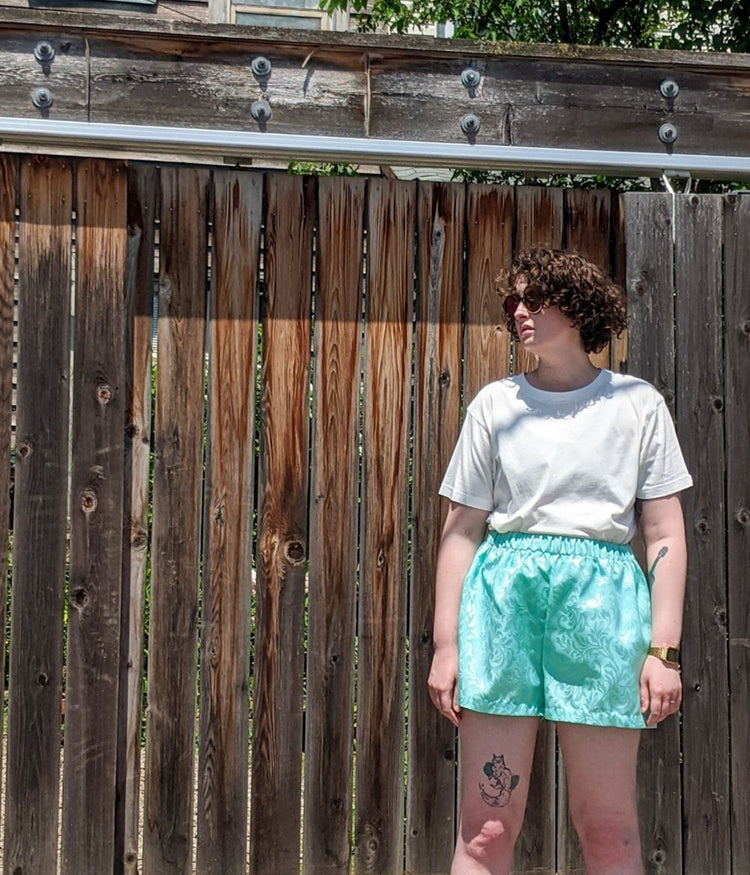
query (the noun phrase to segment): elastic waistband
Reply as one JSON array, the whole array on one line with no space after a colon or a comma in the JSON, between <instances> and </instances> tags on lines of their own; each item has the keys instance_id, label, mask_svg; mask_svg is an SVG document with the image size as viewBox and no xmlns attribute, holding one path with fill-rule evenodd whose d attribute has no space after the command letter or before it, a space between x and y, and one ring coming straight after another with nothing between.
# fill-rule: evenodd
<instances>
[{"instance_id":1,"label":"elastic waistband","mask_svg":"<svg viewBox=\"0 0 750 875\"><path fill-rule=\"evenodd\" d=\"M618 544L607 541L588 538L551 534L516 532L499 533L491 529L487 535L487 540L498 546L508 546L515 550L527 550L562 555L593 556L611 555L616 556L632 556L632 550L629 544Z\"/></svg>"}]
</instances>

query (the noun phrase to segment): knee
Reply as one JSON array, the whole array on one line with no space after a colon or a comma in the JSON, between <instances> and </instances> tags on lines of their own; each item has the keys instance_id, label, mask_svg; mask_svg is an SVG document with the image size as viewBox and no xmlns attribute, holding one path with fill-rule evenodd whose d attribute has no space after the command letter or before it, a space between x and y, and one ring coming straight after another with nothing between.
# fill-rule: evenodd
<instances>
[{"instance_id":1,"label":"knee","mask_svg":"<svg viewBox=\"0 0 750 875\"><path fill-rule=\"evenodd\" d=\"M486 863L504 858L512 852L519 830L517 826L510 820L493 818L479 818L462 820L461 834L466 853L470 857L480 862Z\"/></svg>"},{"instance_id":2,"label":"knee","mask_svg":"<svg viewBox=\"0 0 750 875\"><path fill-rule=\"evenodd\" d=\"M615 816L604 814L592 814L582 819L577 828L587 866L625 867L630 861L640 857L641 851L637 819L626 816Z\"/></svg>"}]
</instances>

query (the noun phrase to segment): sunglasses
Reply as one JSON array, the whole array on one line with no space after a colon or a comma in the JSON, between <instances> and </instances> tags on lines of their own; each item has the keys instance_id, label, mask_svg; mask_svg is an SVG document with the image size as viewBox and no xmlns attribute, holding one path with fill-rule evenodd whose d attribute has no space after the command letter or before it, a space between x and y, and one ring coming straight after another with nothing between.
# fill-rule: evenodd
<instances>
[{"instance_id":1,"label":"sunglasses","mask_svg":"<svg viewBox=\"0 0 750 875\"><path fill-rule=\"evenodd\" d=\"M514 317L518 307L522 302L530 315L535 315L541 312L544 308L547 300L541 290L534 288L527 288L523 296L516 292L510 294L505 297L503 304L506 315L510 318Z\"/></svg>"}]
</instances>

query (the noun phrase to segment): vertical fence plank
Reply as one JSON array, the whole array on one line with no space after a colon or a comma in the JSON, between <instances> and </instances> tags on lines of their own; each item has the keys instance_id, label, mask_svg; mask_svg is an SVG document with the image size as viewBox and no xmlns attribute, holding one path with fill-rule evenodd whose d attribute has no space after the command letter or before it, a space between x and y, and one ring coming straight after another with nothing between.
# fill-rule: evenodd
<instances>
[{"instance_id":1,"label":"vertical fence plank","mask_svg":"<svg viewBox=\"0 0 750 875\"><path fill-rule=\"evenodd\" d=\"M71 553L67 643L62 852L63 872L96 875L114 868L118 706L123 512L124 366L123 334L127 195L125 167L113 161L82 160L77 167L77 245L72 439L73 449L71 488Z\"/></svg>"},{"instance_id":2,"label":"vertical fence plank","mask_svg":"<svg viewBox=\"0 0 750 875\"><path fill-rule=\"evenodd\" d=\"M609 276L610 272L611 219L612 192L609 190L577 189L563 189L563 195L565 247L578 253L592 261ZM610 343L602 351L590 354L592 361L596 367L609 368L611 360Z\"/></svg>"},{"instance_id":3,"label":"vertical fence plank","mask_svg":"<svg viewBox=\"0 0 750 875\"><path fill-rule=\"evenodd\" d=\"M456 766L455 761L455 728L432 706L427 685L433 650L434 580L438 546L446 504L438 497L438 488L457 438L460 418L462 338L461 314L465 189L454 185L423 185L419 189L418 205L419 256L418 269L415 440L412 541L414 545L409 610L409 718L406 869L414 875L428 875L449 871L454 839Z\"/></svg>"},{"instance_id":4,"label":"vertical fence plank","mask_svg":"<svg viewBox=\"0 0 750 875\"><path fill-rule=\"evenodd\" d=\"M512 248L514 221L514 189L507 187L470 184L467 193L467 225L466 254L467 264L465 328L466 357L463 381L464 400L467 405L481 388L489 382L506 377L510 368L510 338L502 323L502 309L496 290L496 279L502 270L509 268L512 260Z\"/></svg>"},{"instance_id":5,"label":"vertical fence plank","mask_svg":"<svg viewBox=\"0 0 750 875\"><path fill-rule=\"evenodd\" d=\"M11 436L13 372L13 340L15 220L19 165L17 155L0 155L0 629L5 630L6 622L7 580L10 515ZM5 636L0 650L0 677L5 678ZM3 742L4 720L0 728L0 747ZM2 762L0 757L0 789L3 785L2 776Z\"/></svg>"},{"instance_id":6,"label":"vertical fence plank","mask_svg":"<svg viewBox=\"0 0 750 875\"><path fill-rule=\"evenodd\" d=\"M688 545L688 592L683 652L683 677L684 689L683 776L684 867L687 872L730 872L729 745L727 659L727 609L724 498L725 473L723 416L722 239L723 211L721 197L692 195L676 198L676 252L675 256L677 380L677 425L688 466L696 475L695 487L686 493L685 502ZM711 756L706 756L706 719L711 723Z\"/></svg>"},{"instance_id":7,"label":"vertical fence plank","mask_svg":"<svg viewBox=\"0 0 750 875\"><path fill-rule=\"evenodd\" d=\"M207 196L209 173L202 169L170 168L161 170L159 309L154 444L155 456L153 498L152 572L149 635L147 732L143 850L144 874L191 873L192 869L192 818L197 616L200 549L204 375L204 345L206 302Z\"/></svg>"},{"instance_id":8,"label":"vertical fence plank","mask_svg":"<svg viewBox=\"0 0 750 875\"><path fill-rule=\"evenodd\" d=\"M674 411L676 384L674 328L674 256L672 240L672 200L669 194L635 193L621 196L626 252L626 288L628 300L628 371L635 376L648 380L661 392L670 409ZM645 870L654 873L680 872L682 868L681 780L680 769L680 732L678 718L669 718L655 730L642 732L638 769L639 811ZM641 544L638 549L642 557L643 551Z\"/></svg>"},{"instance_id":9,"label":"vertical fence plank","mask_svg":"<svg viewBox=\"0 0 750 875\"><path fill-rule=\"evenodd\" d=\"M119 768L116 825L122 832L117 834L117 855L122 861L125 875L136 875L140 840L139 816L140 812L141 738L145 596L149 537L149 483L151 436L151 398L155 219L158 173L156 168L142 165L128 168L128 214L126 288L124 330L126 387L125 394L124 525L125 541L123 545L121 649Z\"/></svg>"},{"instance_id":10,"label":"vertical fence plank","mask_svg":"<svg viewBox=\"0 0 750 875\"><path fill-rule=\"evenodd\" d=\"M563 190L533 186L519 186L516 191L516 251L539 247L556 249L561 247L563 242L564 215L563 206ZM524 350L520 344L514 342L514 372L519 373L531 370L536 366L536 357ZM528 802L532 804L531 797ZM537 755L542 752L538 750Z\"/></svg>"},{"instance_id":11,"label":"vertical fence plank","mask_svg":"<svg viewBox=\"0 0 750 875\"><path fill-rule=\"evenodd\" d=\"M208 457L204 505L204 578L202 618L197 870L206 875L241 875L246 869L248 748L248 689L250 600L252 584L252 537L254 481L254 430L257 332L257 299L262 201L262 176L231 172L214 174L212 291L209 336Z\"/></svg>"},{"instance_id":12,"label":"vertical fence plank","mask_svg":"<svg viewBox=\"0 0 750 875\"><path fill-rule=\"evenodd\" d=\"M259 520L253 757L252 772L251 870L260 874L297 872L300 861L300 809L302 732L303 628L306 580L311 282L314 180L276 175L266 177L265 297L263 317L263 398L259 477Z\"/></svg>"},{"instance_id":13,"label":"vertical fence plank","mask_svg":"<svg viewBox=\"0 0 750 875\"><path fill-rule=\"evenodd\" d=\"M538 732L524 826L516 848L516 867L519 872L534 871L555 872L555 841L556 768L554 727L542 721ZM562 190L520 185L516 191L516 251L537 247L560 248L563 240L563 203ZM532 370L536 365L536 357L528 353L517 342L514 346L513 368L516 373Z\"/></svg>"},{"instance_id":14,"label":"vertical fence plank","mask_svg":"<svg viewBox=\"0 0 750 875\"><path fill-rule=\"evenodd\" d=\"M350 864L355 620L357 564L358 436L362 268L365 180L319 179L316 312L314 342L314 371L310 533L309 630L307 660L308 687L306 724L304 859L304 874L348 873Z\"/></svg>"},{"instance_id":15,"label":"vertical fence plank","mask_svg":"<svg viewBox=\"0 0 750 875\"><path fill-rule=\"evenodd\" d=\"M22 159L19 285L19 330L14 528L14 562L12 592L5 840L5 870L46 875L57 870L63 595L65 586L68 440L72 168L67 160L35 157Z\"/></svg>"},{"instance_id":16,"label":"vertical fence plank","mask_svg":"<svg viewBox=\"0 0 750 875\"><path fill-rule=\"evenodd\" d=\"M748 716L750 712L750 596L747 579L750 562L750 498L747 473L750 469L750 404L750 296L747 291L750 272L750 197L746 195L728 195L725 199L725 316L726 332L725 355L727 480L729 663L731 738L731 827L733 868L737 873L750 862L750 780L750 735L748 731Z\"/></svg>"},{"instance_id":17,"label":"vertical fence plank","mask_svg":"<svg viewBox=\"0 0 750 875\"><path fill-rule=\"evenodd\" d=\"M357 735L357 813L355 869L358 873L391 873L403 871L404 755L403 684L406 598L407 492L411 363L411 319L413 284L414 186L407 184L373 179L369 187L367 286L365 342L364 435L361 534L361 578L359 608L359 657Z\"/></svg>"}]
</instances>

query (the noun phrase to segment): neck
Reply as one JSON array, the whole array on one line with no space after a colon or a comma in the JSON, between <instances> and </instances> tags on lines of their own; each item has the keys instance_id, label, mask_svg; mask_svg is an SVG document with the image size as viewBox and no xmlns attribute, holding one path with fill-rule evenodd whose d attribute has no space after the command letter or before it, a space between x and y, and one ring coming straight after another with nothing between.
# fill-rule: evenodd
<instances>
[{"instance_id":1,"label":"neck","mask_svg":"<svg viewBox=\"0 0 750 875\"><path fill-rule=\"evenodd\" d=\"M555 361L547 357L539 358L536 369L527 374L527 378L534 387L549 391L570 391L581 388L591 382L599 374L599 369L592 364L587 354L581 350L580 356L575 356L572 360L569 354L563 360Z\"/></svg>"}]
</instances>

